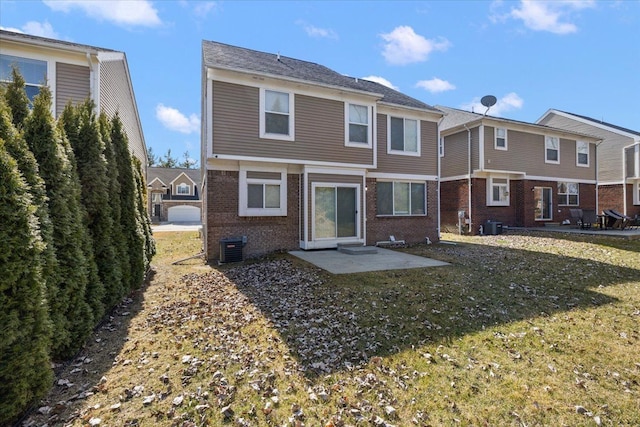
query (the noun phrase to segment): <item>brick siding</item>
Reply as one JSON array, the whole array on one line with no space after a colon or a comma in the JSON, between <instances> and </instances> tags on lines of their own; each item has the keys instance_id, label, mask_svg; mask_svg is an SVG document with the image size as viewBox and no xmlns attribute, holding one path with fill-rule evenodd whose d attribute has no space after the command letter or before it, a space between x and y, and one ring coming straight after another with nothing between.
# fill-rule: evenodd
<instances>
[{"instance_id":1,"label":"brick siding","mask_svg":"<svg viewBox=\"0 0 640 427\"><path fill-rule=\"evenodd\" d=\"M253 258L277 251L294 250L299 248L299 234L298 230L299 214L299 175L287 175L287 217L238 217L238 199L239 171L207 171L207 219L206 224L207 242L206 255L209 262L217 261L220 257L220 239L247 236L247 243L243 251L245 258Z\"/></svg>"}]
</instances>

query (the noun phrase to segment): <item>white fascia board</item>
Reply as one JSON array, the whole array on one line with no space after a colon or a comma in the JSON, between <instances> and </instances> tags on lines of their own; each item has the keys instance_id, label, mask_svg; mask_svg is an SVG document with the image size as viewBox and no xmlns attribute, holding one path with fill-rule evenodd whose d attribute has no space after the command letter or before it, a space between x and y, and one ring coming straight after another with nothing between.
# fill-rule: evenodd
<instances>
[{"instance_id":1,"label":"white fascia board","mask_svg":"<svg viewBox=\"0 0 640 427\"><path fill-rule=\"evenodd\" d=\"M367 178L372 178L388 180L398 180L421 181L437 181L438 179L437 175L431 175L409 174L386 173L378 172L367 172Z\"/></svg>"},{"instance_id":2,"label":"white fascia board","mask_svg":"<svg viewBox=\"0 0 640 427\"><path fill-rule=\"evenodd\" d=\"M215 159L226 160L248 161L257 162L280 163L298 164L320 166L325 166L339 168L349 168L370 169L375 167L371 164L362 164L342 163L319 161L312 161L300 159L271 158L263 157L240 156L232 155L214 154L207 160L217 160ZM207 169L210 169L208 162L207 164Z\"/></svg>"},{"instance_id":3,"label":"white fascia board","mask_svg":"<svg viewBox=\"0 0 640 427\"><path fill-rule=\"evenodd\" d=\"M569 178L561 177L557 177L539 176L527 175L525 179L532 180L546 181L557 182L572 182L590 184L595 184L598 182L594 179L592 180L584 179Z\"/></svg>"},{"instance_id":4,"label":"white fascia board","mask_svg":"<svg viewBox=\"0 0 640 427\"><path fill-rule=\"evenodd\" d=\"M467 174L463 175L461 175L446 177L447 178L441 177L440 180L442 182L448 182L452 181L465 180L469 179L469 175Z\"/></svg>"}]
</instances>

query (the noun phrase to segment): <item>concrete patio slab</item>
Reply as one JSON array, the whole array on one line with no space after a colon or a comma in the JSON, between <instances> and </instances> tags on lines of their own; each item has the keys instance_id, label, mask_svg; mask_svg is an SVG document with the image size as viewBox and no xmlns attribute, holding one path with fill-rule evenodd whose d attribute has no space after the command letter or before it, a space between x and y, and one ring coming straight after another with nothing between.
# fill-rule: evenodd
<instances>
[{"instance_id":1,"label":"concrete patio slab","mask_svg":"<svg viewBox=\"0 0 640 427\"><path fill-rule=\"evenodd\" d=\"M349 255L333 249L327 250L303 251L291 251L290 254L313 264L333 274L344 274L388 270L418 268L444 266L449 265L448 263L431 259L382 248L377 248L378 252L374 254L369 254Z\"/></svg>"}]
</instances>

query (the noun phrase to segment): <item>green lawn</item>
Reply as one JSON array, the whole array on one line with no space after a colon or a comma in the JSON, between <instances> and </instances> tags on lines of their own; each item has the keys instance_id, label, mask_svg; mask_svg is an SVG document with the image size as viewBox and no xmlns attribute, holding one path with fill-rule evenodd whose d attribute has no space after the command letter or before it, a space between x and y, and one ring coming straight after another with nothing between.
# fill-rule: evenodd
<instances>
[{"instance_id":1,"label":"green lawn","mask_svg":"<svg viewBox=\"0 0 640 427\"><path fill-rule=\"evenodd\" d=\"M159 250L155 279L134 304L122 340L108 361L78 379L64 372L74 383L103 381L88 398L76 402L59 418L80 426L100 417L101 425L368 426L512 425L517 426L640 426L640 241L543 233L473 237L444 235L451 244L417 245L404 251L449 262L451 266L334 276L285 254L238 266L209 267L196 260L173 266L170 262L199 252L199 241L191 233L164 233L156 235ZM53 389L49 402L60 399Z\"/></svg>"}]
</instances>

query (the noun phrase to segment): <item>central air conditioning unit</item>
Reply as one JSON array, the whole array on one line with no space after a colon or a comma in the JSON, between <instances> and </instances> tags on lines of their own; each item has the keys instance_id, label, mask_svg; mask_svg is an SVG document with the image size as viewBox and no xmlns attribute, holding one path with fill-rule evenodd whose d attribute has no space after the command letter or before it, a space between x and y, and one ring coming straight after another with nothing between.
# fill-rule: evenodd
<instances>
[{"instance_id":1,"label":"central air conditioning unit","mask_svg":"<svg viewBox=\"0 0 640 427\"><path fill-rule=\"evenodd\" d=\"M242 237L238 238L229 238L220 240L220 263L228 263L239 262L243 261L243 248L246 243L246 237Z\"/></svg>"}]
</instances>

